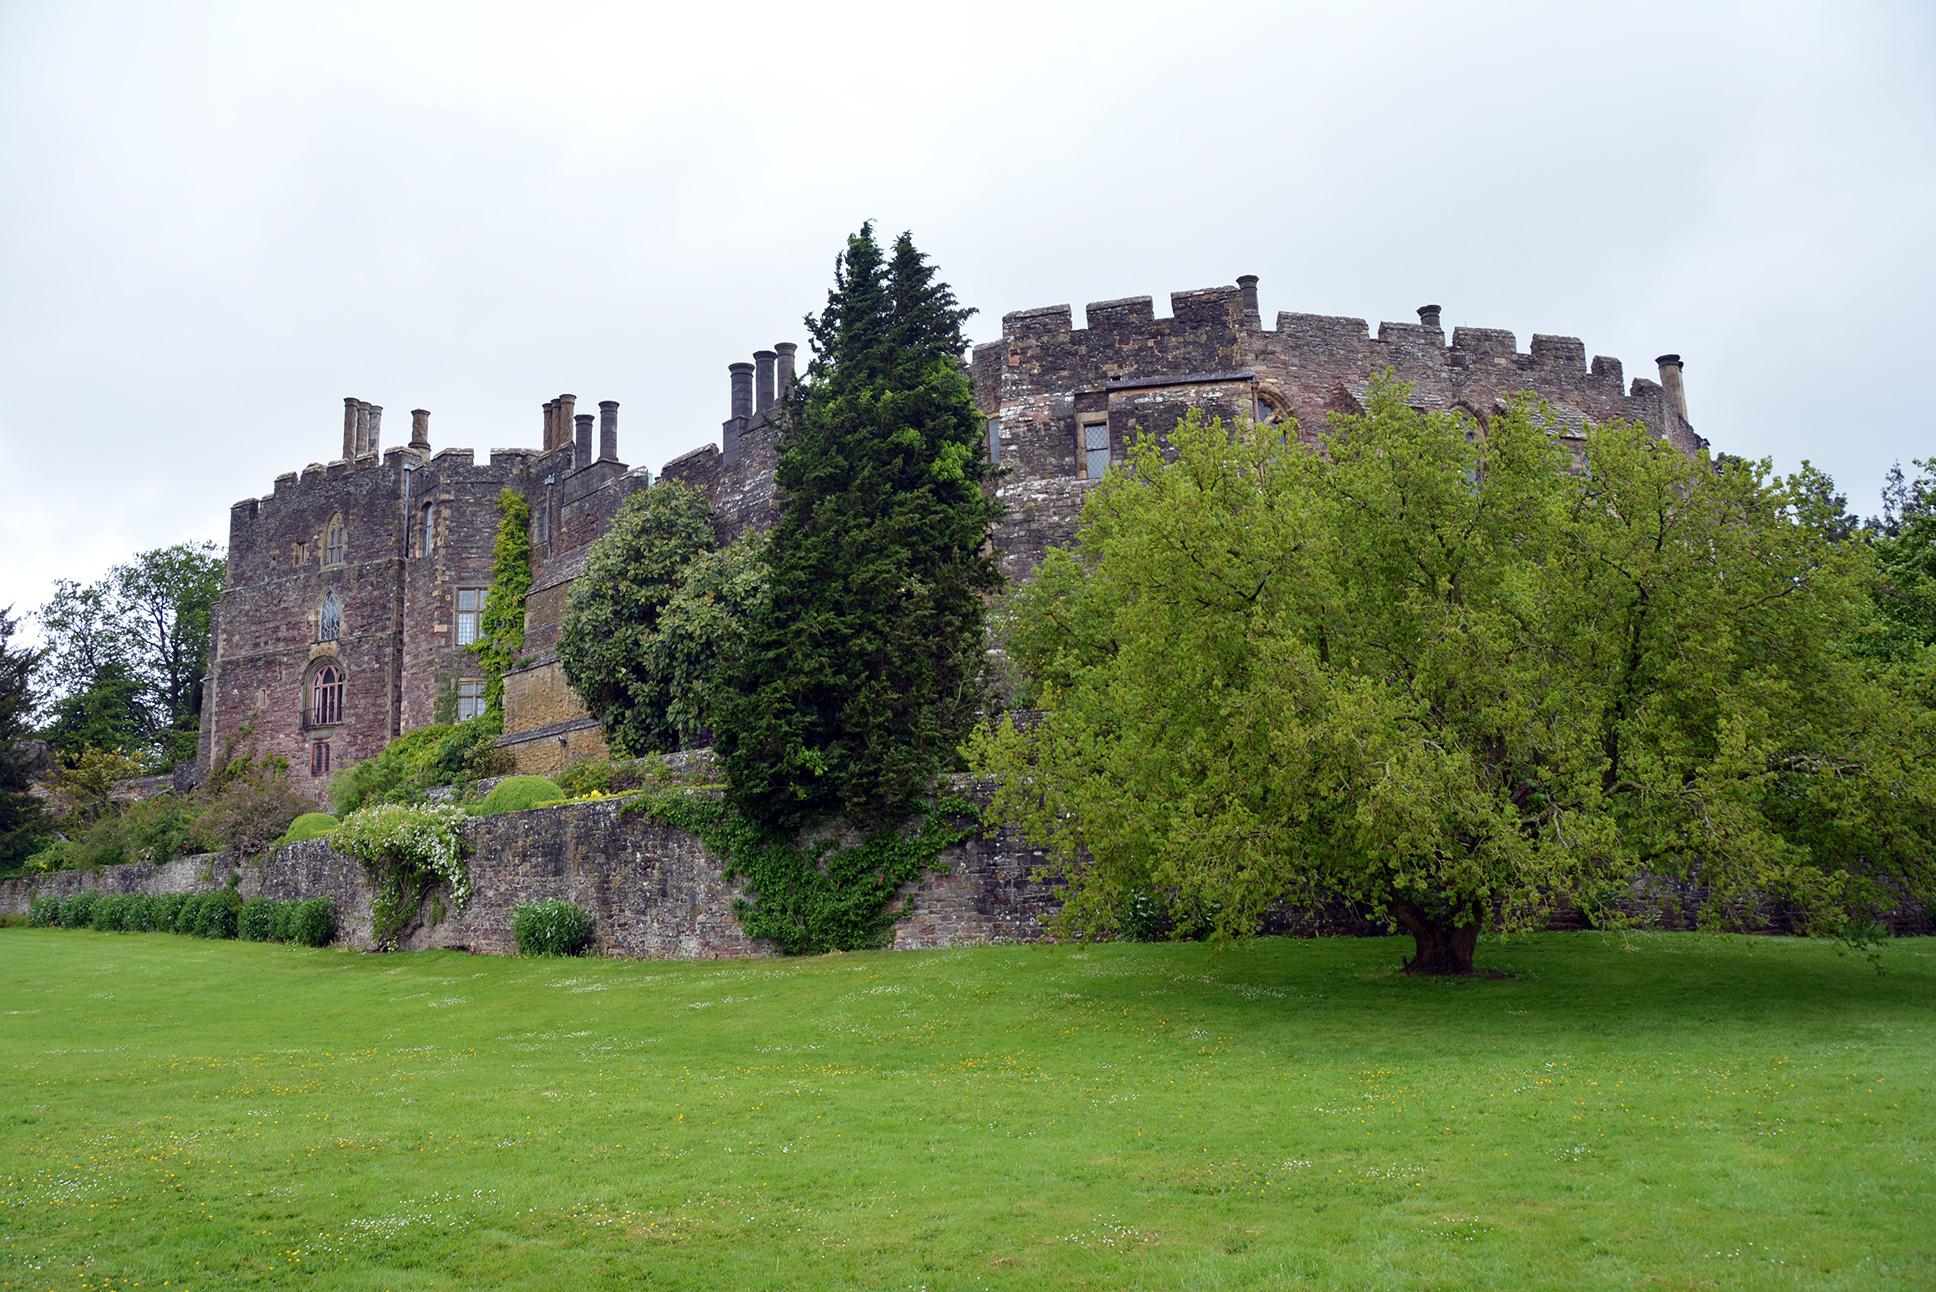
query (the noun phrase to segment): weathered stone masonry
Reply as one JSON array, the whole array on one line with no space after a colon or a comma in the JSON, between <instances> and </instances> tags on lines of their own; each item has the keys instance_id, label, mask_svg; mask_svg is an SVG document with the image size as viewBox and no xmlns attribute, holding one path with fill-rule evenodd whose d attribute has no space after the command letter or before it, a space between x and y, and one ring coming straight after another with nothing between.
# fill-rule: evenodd
<instances>
[{"instance_id":1,"label":"weathered stone masonry","mask_svg":"<svg viewBox=\"0 0 1936 1292\"><path fill-rule=\"evenodd\" d=\"M518 491L532 508L533 587L526 601L526 665L506 676L504 747L517 770L547 772L606 751L601 731L566 683L555 651L568 597L589 549L628 495L651 484L652 474L617 460L617 402L602 401L596 419L567 394L544 403L542 449L494 449L482 465L467 448L431 453L427 411L415 410L410 444L382 451L379 406L346 400L343 458L279 477L273 494L232 508L229 569L205 692L201 771L239 746L246 726L259 754L285 756L321 799L328 780L316 748L327 745L330 770L376 753L389 739L435 720L441 700L482 680L475 656L460 647L460 595L488 587L499 490ZM1358 411L1372 377L1389 367L1415 386L1418 407L1467 411L1482 428L1508 395L1533 390L1552 404L1556 434L1577 446L1582 424L1629 417L1689 451L1702 443L1687 421L1679 356L1662 356L1659 380L1625 382L1619 360L1587 356L1577 338L1536 335L1524 354L1510 332L1460 326L1446 339L1437 306L1421 308L1418 323L1381 323L1374 337L1364 320L1282 312L1264 328L1253 277L1229 286L1171 294L1169 318L1157 318L1149 296L1088 304L1079 329L1068 304L1006 314L1001 341L976 347L970 372L1002 473L995 490L1008 509L993 538L1010 579L1027 578L1049 547L1071 540L1086 490L1140 429L1163 438L1191 406L1214 415L1296 419L1302 438L1314 442L1332 411ZM729 367L729 412L718 439L666 463L662 474L702 489L715 505L722 542L775 521L776 405L795 375L796 346L785 342ZM341 712L317 712L313 680L326 667L341 671ZM341 627L332 639L322 624L332 596Z\"/></svg>"}]
</instances>

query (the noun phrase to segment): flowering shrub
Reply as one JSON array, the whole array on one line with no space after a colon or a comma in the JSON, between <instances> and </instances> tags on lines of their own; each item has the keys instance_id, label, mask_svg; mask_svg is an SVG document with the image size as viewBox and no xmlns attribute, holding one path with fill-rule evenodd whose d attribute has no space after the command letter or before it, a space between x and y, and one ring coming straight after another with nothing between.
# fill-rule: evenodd
<instances>
[{"instance_id":1,"label":"flowering shrub","mask_svg":"<svg viewBox=\"0 0 1936 1292\"><path fill-rule=\"evenodd\" d=\"M428 887L440 882L449 886L455 908L461 912L471 897L470 881L456 827L465 813L450 805L379 804L357 810L346 817L333 835L332 848L361 861L372 886L373 936L378 946L390 942L415 913Z\"/></svg>"},{"instance_id":2,"label":"flowering shrub","mask_svg":"<svg viewBox=\"0 0 1936 1292\"><path fill-rule=\"evenodd\" d=\"M50 895L35 896L32 901L29 913L29 923L31 927L57 927L60 922L61 900Z\"/></svg>"},{"instance_id":3,"label":"flowering shrub","mask_svg":"<svg viewBox=\"0 0 1936 1292\"><path fill-rule=\"evenodd\" d=\"M593 917L587 910L569 901L551 899L519 904L514 907L512 925L520 955L574 955L579 953L589 939L593 928Z\"/></svg>"},{"instance_id":4,"label":"flowering shrub","mask_svg":"<svg viewBox=\"0 0 1936 1292\"><path fill-rule=\"evenodd\" d=\"M85 890L74 894L63 900L60 911L60 923L63 928L73 929L88 927L92 924L93 907L98 898L98 894L91 890Z\"/></svg>"}]
</instances>

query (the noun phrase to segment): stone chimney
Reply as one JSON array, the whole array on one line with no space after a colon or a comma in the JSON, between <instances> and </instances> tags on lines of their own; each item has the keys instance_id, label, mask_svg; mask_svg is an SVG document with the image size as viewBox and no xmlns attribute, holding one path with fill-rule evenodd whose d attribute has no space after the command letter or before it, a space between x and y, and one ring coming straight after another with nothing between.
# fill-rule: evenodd
<instances>
[{"instance_id":1,"label":"stone chimney","mask_svg":"<svg viewBox=\"0 0 1936 1292\"><path fill-rule=\"evenodd\" d=\"M730 417L736 420L750 420L753 406L753 390L754 364L740 362L729 364L730 384Z\"/></svg>"},{"instance_id":2,"label":"stone chimney","mask_svg":"<svg viewBox=\"0 0 1936 1292\"><path fill-rule=\"evenodd\" d=\"M412 411L412 427L410 447L427 453L431 448L428 434L429 410L417 409Z\"/></svg>"},{"instance_id":3,"label":"stone chimney","mask_svg":"<svg viewBox=\"0 0 1936 1292\"><path fill-rule=\"evenodd\" d=\"M796 343L783 342L776 344L774 348L777 353L776 373L777 391L777 398L784 399L795 380Z\"/></svg>"},{"instance_id":4,"label":"stone chimney","mask_svg":"<svg viewBox=\"0 0 1936 1292\"><path fill-rule=\"evenodd\" d=\"M778 352L770 350L755 351L756 379L754 412L764 414L774 403L775 367Z\"/></svg>"},{"instance_id":5,"label":"stone chimney","mask_svg":"<svg viewBox=\"0 0 1936 1292\"><path fill-rule=\"evenodd\" d=\"M1237 282L1242 296L1246 325L1253 329L1261 329L1261 319L1257 288L1259 279L1257 275L1244 275L1238 277Z\"/></svg>"},{"instance_id":6,"label":"stone chimney","mask_svg":"<svg viewBox=\"0 0 1936 1292\"><path fill-rule=\"evenodd\" d=\"M356 438L360 401L353 397L345 397L344 404L343 459L352 460L356 453Z\"/></svg>"},{"instance_id":7,"label":"stone chimney","mask_svg":"<svg viewBox=\"0 0 1936 1292\"><path fill-rule=\"evenodd\" d=\"M589 413L575 415L575 435L573 457L574 467L581 468L590 465L592 458L594 415Z\"/></svg>"},{"instance_id":8,"label":"stone chimney","mask_svg":"<svg viewBox=\"0 0 1936 1292\"><path fill-rule=\"evenodd\" d=\"M617 461L617 419L618 401L606 400L600 402L600 438L599 461Z\"/></svg>"},{"instance_id":9,"label":"stone chimney","mask_svg":"<svg viewBox=\"0 0 1936 1292\"><path fill-rule=\"evenodd\" d=\"M383 409L379 406L368 404L368 430L363 450L367 454L376 454L380 452L380 423Z\"/></svg>"},{"instance_id":10,"label":"stone chimney","mask_svg":"<svg viewBox=\"0 0 1936 1292\"><path fill-rule=\"evenodd\" d=\"M1438 304L1419 307L1417 311L1421 326L1429 329L1442 331L1441 316L1441 308Z\"/></svg>"},{"instance_id":11,"label":"stone chimney","mask_svg":"<svg viewBox=\"0 0 1936 1292\"><path fill-rule=\"evenodd\" d=\"M370 405L368 401L357 401L351 459L365 452L368 441Z\"/></svg>"},{"instance_id":12,"label":"stone chimney","mask_svg":"<svg viewBox=\"0 0 1936 1292\"><path fill-rule=\"evenodd\" d=\"M554 448L556 437L555 427L556 423L556 400L546 401L543 407L543 422L542 449L547 452Z\"/></svg>"},{"instance_id":13,"label":"stone chimney","mask_svg":"<svg viewBox=\"0 0 1936 1292\"><path fill-rule=\"evenodd\" d=\"M1660 383L1684 422L1688 420L1683 379L1683 364L1680 354L1667 354L1657 357Z\"/></svg>"},{"instance_id":14,"label":"stone chimney","mask_svg":"<svg viewBox=\"0 0 1936 1292\"><path fill-rule=\"evenodd\" d=\"M575 396L570 394L561 394L557 399L556 441L551 447L569 450L572 446L572 437L574 429L574 418Z\"/></svg>"}]
</instances>

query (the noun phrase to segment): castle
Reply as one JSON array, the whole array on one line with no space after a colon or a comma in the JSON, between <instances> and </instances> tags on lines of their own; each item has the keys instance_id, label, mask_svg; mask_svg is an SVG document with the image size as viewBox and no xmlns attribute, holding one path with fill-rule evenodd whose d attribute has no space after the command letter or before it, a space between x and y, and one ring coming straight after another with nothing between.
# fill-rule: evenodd
<instances>
[{"instance_id":1,"label":"castle","mask_svg":"<svg viewBox=\"0 0 1936 1292\"><path fill-rule=\"evenodd\" d=\"M526 599L525 665L505 677L503 746L518 771L547 771L605 751L601 731L566 683L555 652L568 594L589 549L627 496L650 485L652 474L617 459L617 401L601 401L596 418L567 394L543 404L542 448L493 449L481 465L471 449L431 450L428 410L413 410L409 444L382 449L380 406L345 400L342 457L277 477L272 494L233 505L226 582L211 639L197 771L202 774L248 730L259 755L281 755L321 801L331 773L377 752L392 738L451 715L464 720L483 712L485 678L473 652L490 583L499 491L513 489L530 504L533 585ZM1592 358L1576 338L1536 335L1522 354L1511 331L1458 327L1447 341L1437 305L1420 308L1417 323L1381 323L1374 337L1363 319L1281 312L1264 328L1253 275L1230 287L1171 293L1169 318L1157 318L1149 296L1088 304L1080 329L1068 304L1005 314L1001 340L974 347L970 371L1007 513L993 535L1007 577L1026 578L1050 548L1073 537L1084 493L1139 430L1164 436L1192 406L1212 415L1297 423L1301 438L1315 443L1332 411L1359 411L1372 377L1388 368L1415 386L1415 406L1468 412L1482 427L1510 394L1531 390L1551 404L1555 434L1579 452L1583 425L1625 417L1690 453L1704 443L1688 422L1678 354L1658 359L1659 380L1625 380L1618 359ZM730 366L730 406L719 439L664 464L660 474L701 488L715 505L722 542L775 520L776 400L794 378L796 347L786 342Z\"/></svg>"}]
</instances>

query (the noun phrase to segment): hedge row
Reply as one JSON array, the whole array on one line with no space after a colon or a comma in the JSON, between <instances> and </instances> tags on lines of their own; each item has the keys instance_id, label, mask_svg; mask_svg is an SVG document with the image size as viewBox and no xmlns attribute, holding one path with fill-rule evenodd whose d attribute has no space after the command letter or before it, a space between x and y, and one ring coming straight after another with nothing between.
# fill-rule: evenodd
<instances>
[{"instance_id":1,"label":"hedge row","mask_svg":"<svg viewBox=\"0 0 1936 1292\"><path fill-rule=\"evenodd\" d=\"M280 941L309 946L326 946L336 933L333 903L328 897L307 900L254 898L244 901L233 889L220 889L199 894L103 894L86 890L62 899L38 896L30 906L29 923L35 927L90 928L106 932L167 932L211 938L242 938L254 941Z\"/></svg>"}]
</instances>

